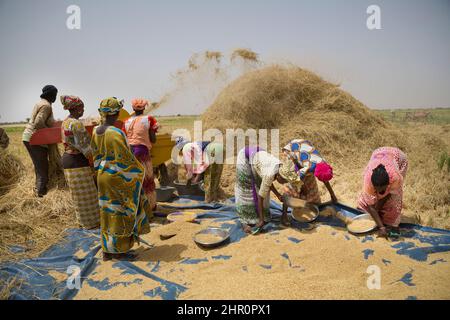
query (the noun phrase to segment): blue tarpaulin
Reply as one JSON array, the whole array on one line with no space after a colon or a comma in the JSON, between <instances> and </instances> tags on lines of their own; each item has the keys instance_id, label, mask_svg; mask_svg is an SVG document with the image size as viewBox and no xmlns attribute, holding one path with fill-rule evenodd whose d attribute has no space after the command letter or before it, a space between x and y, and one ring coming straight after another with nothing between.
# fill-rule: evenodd
<instances>
[{"instance_id":1,"label":"blue tarpaulin","mask_svg":"<svg viewBox=\"0 0 450 320\"><path fill-rule=\"evenodd\" d=\"M10 299L73 299L78 293L78 289L67 286L67 280L54 277L54 271L61 274L71 274L71 266L79 267L81 286L85 283L100 290L108 290L119 285L124 286L141 283L145 279L156 281L159 285L144 292L144 295L151 298L158 297L162 299L177 299L179 295L189 289L185 284L172 282L157 274L161 263L149 263L149 268L144 269L131 261L121 261L113 262L113 267L119 270L124 274L137 275L141 276L130 283L107 278L100 280L92 278L99 264L99 259L97 254L100 249L98 230L90 231L78 229L70 229L62 242L52 246L39 257L16 262L3 263L0 267L0 279L7 280L15 277L19 280L20 286L12 290ZM401 228L401 240L391 244L398 255L406 256L413 260L422 262L427 261L428 265L447 264L447 260L442 258L429 261L429 256L435 253L450 252L450 231L409 224L403 224ZM229 200L226 204L208 204L195 197L176 198L172 203L167 203L161 206L171 209L199 209L204 210L199 214L198 219L212 219L230 231L230 243L238 242L246 235L242 230L236 214L233 199ZM271 209L273 220L264 227L264 231L276 237L281 228L279 223L281 212L281 206L275 202L271 202ZM218 254L208 258L187 258L180 260L180 264L200 264L230 260L231 256ZM343 222L331 216L320 216L316 223L337 227L346 227ZM355 209L340 205L336 208L345 215L351 217L358 213ZM361 254L361 259L369 259L375 252L370 249L365 249ZM361 242L371 244L376 236L368 235L361 237ZM413 285L410 272L400 280L407 285ZM300 244L305 240L292 236L287 239L294 244ZM310 224L293 222L293 228L308 228ZM288 262L290 267L301 268L293 265L288 254L283 252L282 257ZM271 270L271 264L261 264L260 268ZM392 262L383 258L383 264L387 266ZM351 240L346 234L342 241ZM80 251L86 253L81 256L76 253Z\"/></svg>"}]
</instances>

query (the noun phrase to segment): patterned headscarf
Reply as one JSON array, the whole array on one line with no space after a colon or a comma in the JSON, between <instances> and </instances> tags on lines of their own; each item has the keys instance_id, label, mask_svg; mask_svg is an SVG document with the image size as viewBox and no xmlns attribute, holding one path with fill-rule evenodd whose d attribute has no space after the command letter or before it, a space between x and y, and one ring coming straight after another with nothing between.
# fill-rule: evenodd
<instances>
[{"instance_id":1,"label":"patterned headscarf","mask_svg":"<svg viewBox=\"0 0 450 320\"><path fill-rule=\"evenodd\" d=\"M63 106L64 110L71 110L84 106L84 104L82 100L79 97L75 96L62 95L60 98L61 103Z\"/></svg>"},{"instance_id":2,"label":"patterned headscarf","mask_svg":"<svg viewBox=\"0 0 450 320\"><path fill-rule=\"evenodd\" d=\"M124 108L123 107L124 101L122 100L119 101L116 97L112 97L101 100L100 107L98 110L100 114L102 117L106 117L108 115L114 115L120 112L120 109Z\"/></svg>"},{"instance_id":3,"label":"patterned headscarf","mask_svg":"<svg viewBox=\"0 0 450 320\"><path fill-rule=\"evenodd\" d=\"M177 136L175 139L175 147L179 150L181 151L186 144L189 143L189 140L188 140L182 136Z\"/></svg>"},{"instance_id":4,"label":"patterned headscarf","mask_svg":"<svg viewBox=\"0 0 450 320\"><path fill-rule=\"evenodd\" d=\"M132 102L132 106L133 110L138 111L144 110L145 108L149 103L150 102L144 99L133 99Z\"/></svg>"}]
</instances>

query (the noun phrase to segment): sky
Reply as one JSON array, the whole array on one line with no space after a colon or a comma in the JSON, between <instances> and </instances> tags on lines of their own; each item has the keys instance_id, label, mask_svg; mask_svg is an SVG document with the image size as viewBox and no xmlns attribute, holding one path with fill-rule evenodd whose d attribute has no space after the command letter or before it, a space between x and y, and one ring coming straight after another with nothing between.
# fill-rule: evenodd
<instances>
[{"instance_id":1,"label":"sky","mask_svg":"<svg viewBox=\"0 0 450 320\"><path fill-rule=\"evenodd\" d=\"M29 117L44 85L53 83L61 94L79 95L85 103L87 115L95 115L100 101L104 98L112 96L123 98L128 105L133 97L143 97L156 101L173 88L173 74L186 65L193 53L211 50L227 53L243 46L258 53L264 63L293 63L316 72L328 80L341 84L342 88L371 108L413 107L450 107L450 0L345 0L226 0L169 0L159 1L127 0L0 0L0 122L22 121ZM67 7L74 4L81 8L81 30L67 29L66 22L70 14L66 13ZM380 6L381 30L369 30L366 25L368 5ZM186 109L180 101L179 110L160 110L161 114L191 114L203 111ZM55 117L62 119L66 114L58 100L54 105Z\"/></svg>"}]
</instances>

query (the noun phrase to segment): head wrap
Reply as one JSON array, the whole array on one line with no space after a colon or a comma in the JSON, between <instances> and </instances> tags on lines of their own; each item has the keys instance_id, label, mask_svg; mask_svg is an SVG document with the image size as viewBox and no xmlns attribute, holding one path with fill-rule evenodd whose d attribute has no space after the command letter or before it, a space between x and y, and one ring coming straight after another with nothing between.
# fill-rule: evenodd
<instances>
[{"instance_id":1,"label":"head wrap","mask_svg":"<svg viewBox=\"0 0 450 320\"><path fill-rule=\"evenodd\" d=\"M323 161L324 162L317 163L316 166L314 173L315 177L322 182L326 182L330 181L333 177L333 171L331 166L327 163Z\"/></svg>"},{"instance_id":2,"label":"head wrap","mask_svg":"<svg viewBox=\"0 0 450 320\"><path fill-rule=\"evenodd\" d=\"M119 113L121 108L123 107L124 101L122 100L119 101L116 97L112 97L101 100L100 107L98 110L100 114L102 117L106 117L108 115L114 115Z\"/></svg>"},{"instance_id":3,"label":"head wrap","mask_svg":"<svg viewBox=\"0 0 450 320\"><path fill-rule=\"evenodd\" d=\"M133 99L132 102L132 106L133 110L138 111L144 110L145 108L149 103L150 102L144 99Z\"/></svg>"},{"instance_id":4,"label":"head wrap","mask_svg":"<svg viewBox=\"0 0 450 320\"><path fill-rule=\"evenodd\" d=\"M279 173L282 178L286 180L290 183L292 184L296 184L301 183L300 175L296 172L294 163L290 159L286 159L282 164L279 170Z\"/></svg>"},{"instance_id":5,"label":"head wrap","mask_svg":"<svg viewBox=\"0 0 450 320\"><path fill-rule=\"evenodd\" d=\"M58 91L56 87L52 85L45 85L42 90L42 95L41 93L40 97L47 100L53 100L53 102L56 98L56 96Z\"/></svg>"},{"instance_id":6,"label":"head wrap","mask_svg":"<svg viewBox=\"0 0 450 320\"><path fill-rule=\"evenodd\" d=\"M64 110L71 110L84 106L84 104L82 100L79 97L75 96L62 95L61 97L60 95L60 100L63 106Z\"/></svg>"},{"instance_id":7,"label":"head wrap","mask_svg":"<svg viewBox=\"0 0 450 320\"><path fill-rule=\"evenodd\" d=\"M179 150L181 151L186 144L189 143L189 140L188 140L182 136L177 136L175 139L175 147Z\"/></svg>"}]
</instances>

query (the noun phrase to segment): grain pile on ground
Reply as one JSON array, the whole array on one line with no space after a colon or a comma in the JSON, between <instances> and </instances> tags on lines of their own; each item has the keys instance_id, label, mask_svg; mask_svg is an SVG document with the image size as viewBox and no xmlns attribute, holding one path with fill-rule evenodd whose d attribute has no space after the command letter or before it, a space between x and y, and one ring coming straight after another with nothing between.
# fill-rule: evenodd
<instances>
[{"instance_id":1,"label":"grain pile on ground","mask_svg":"<svg viewBox=\"0 0 450 320\"><path fill-rule=\"evenodd\" d=\"M345 229L316 224L311 230L286 229L244 238L237 242L212 250L205 250L196 245L192 239L199 230L215 225L214 221L202 220L200 225L192 223L182 223L177 226L177 236L162 241L157 234L170 232L171 224L158 227L143 238L153 247L142 246L136 250L137 258L133 264L157 277L184 287L186 291L180 292L178 299L396 299L416 298L421 299L450 299L448 278L449 264L440 262L449 260L448 252L435 253L429 256L427 261L418 261L406 255L399 255L393 243L373 237L357 237L348 233ZM165 289L161 289L161 284L143 275L124 271L119 261L99 261L95 273L84 282L81 290L75 299L122 299L125 295L131 299L157 299L164 295ZM381 290L369 290L367 286L368 275L367 268L372 265L380 266L382 277ZM419 246L425 245L415 239L410 241Z\"/></svg>"},{"instance_id":2,"label":"grain pile on ground","mask_svg":"<svg viewBox=\"0 0 450 320\"><path fill-rule=\"evenodd\" d=\"M367 163L373 150L382 146L397 146L408 154L409 168L406 181L404 199L405 207L404 213L413 222L450 229L449 207L450 203L449 174L443 170L438 170L436 161L443 150L450 150L450 132L441 126L407 127L401 130L386 122L381 117L336 85L328 82L312 72L293 66L283 66L275 65L245 74L233 82L221 92L215 101L202 116L204 128L217 128L224 132L229 128L280 129L280 147L293 138L309 138L321 152L325 159L333 165L335 177L332 182L339 200L354 206L361 187L363 170ZM230 165L224 169L222 186L229 195L233 194L235 167ZM322 195L328 200L326 189L320 186Z\"/></svg>"}]
</instances>

